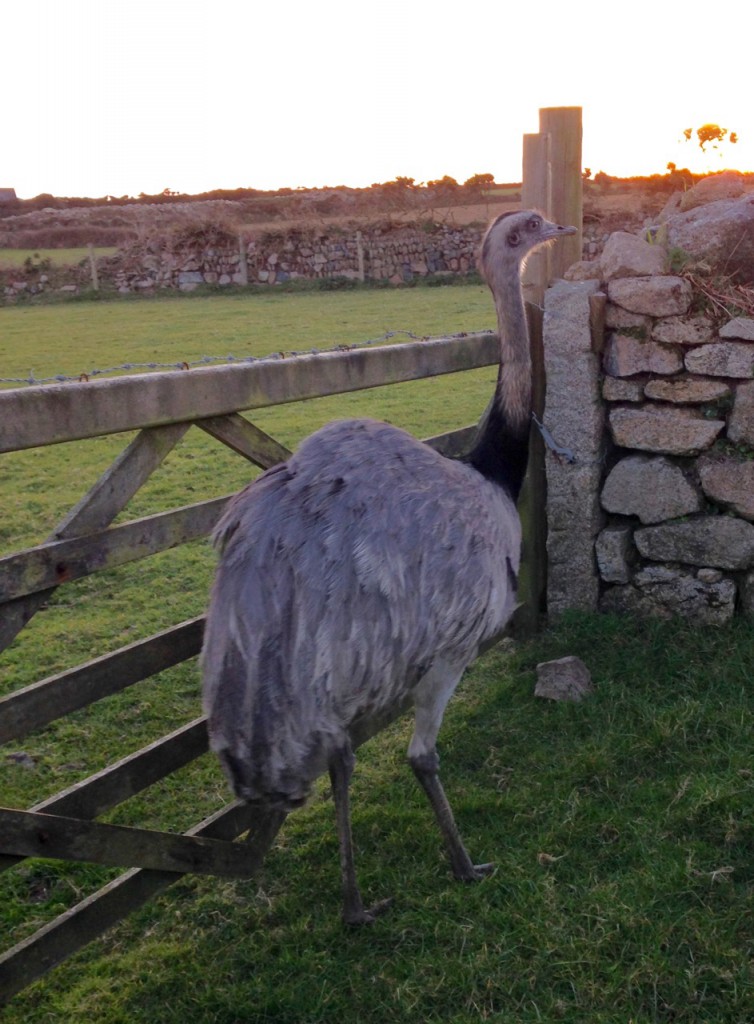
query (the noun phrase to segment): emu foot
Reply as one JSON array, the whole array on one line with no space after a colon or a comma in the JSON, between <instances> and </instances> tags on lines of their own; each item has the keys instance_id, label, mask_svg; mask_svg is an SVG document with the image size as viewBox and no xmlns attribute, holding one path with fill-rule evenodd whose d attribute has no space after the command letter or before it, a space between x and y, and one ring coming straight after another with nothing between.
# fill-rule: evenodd
<instances>
[{"instance_id":1,"label":"emu foot","mask_svg":"<svg viewBox=\"0 0 754 1024\"><path fill-rule=\"evenodd\" d=\"M495 873L497 866L493 863L485 863L477 865L470 864L460 869L453 870L454 876L457 880L470 883L477 882Z\"/></svg>"},{"instance_id":2,"label":"emu foot","mask_svg":"<svg viewBox=\"0 0 754 1024\"><path fill-rule=\"evenodd\" d=\"M364 908L360 906L348 908L344 906L342 915L344 923L350 926L358 926L372 924L380 916L386 912L393 902L393 898L389 898L379 901L369 908Z\"/></svg>"}]
</instances>

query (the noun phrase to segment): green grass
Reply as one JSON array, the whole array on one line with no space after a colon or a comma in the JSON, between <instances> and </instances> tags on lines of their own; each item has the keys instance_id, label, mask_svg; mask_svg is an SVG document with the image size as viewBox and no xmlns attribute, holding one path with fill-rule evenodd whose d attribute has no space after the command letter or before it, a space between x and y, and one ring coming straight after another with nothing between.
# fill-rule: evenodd
<instances>
[{"instance_id":1,"label":"green grass","mask_svg":"<svg viewBox=\"0 0 754 1024\"><path fill-rule=\"evenodd\" d=\"M0 363L6 376L16 376L32 365L38 376L120 364L125 361L190 361L206 354L264 355L282 349L323 349L377 337L389 329L404 329L420 335L482 328L491 321L490 299L480 286L447 289L226 296L0 309ZM0 658L0 693L8 692L144 637L204 611L214 560L208 541L200 541L143 562L108 571L60 589ZM0 785L4 802L17 806L39 800L102 766L124 726L119 716L141 701L163 707L162 718L144 714L124 730L130 751L197 714L196 669L191 665L178 668L125 697L105 701L96 715L110 716L102 748L81 741L88 712L56 724L29 747L41 770L35 773L16 772L0 758ZM131 435L118 435L3 456L0 477L0 556L42 542L126 445ZM255 414L255 421L291 448L318 426L335 417L364 414L389 419L423 436L476 420L486 403L496 371L492 369L278 407ZM118 522L238 490L256 473L255 468L194 427L130 503ZM164 688L187 694L174 707L150 696Z\"/></svg>"},{"instance_id":2,"label":"green grass","mask_svg":"<svg viewBox=\"0 0 754 1024\"><path fill-rule=\"evenodd\" d=\"M183 296L44 305L0 307L0 376L41 379L58 375L73 376L127 363L191 363L206 356L243 356L327 348L379 338L388 331L405 330L421 336L487 329L496 323L487 288L478 284L454 287L283 293L276 291L242 292L207 297Z\"/></svg>"},{"instance_id":3,"label":"green grass","mask_svg":"<svg viewBox=\"0 0 754 1024\"><path fill-rule=\"evenodd\" d=\"M20 249L0 248L0 269L22 268L28 258L36 266L48 259L52 267L62 267L75 266L89 256L88 246L64 249ZM118 251L116 247L99 247L94 250L97 257L108 256Z\"/></svg>"},{"instance_id":4,"label":"green grass","mask_svg":"<svg viewBox=\"0 0 754 1024\"><path fill-rule=\"evenodd\" d=\"M516 1022L750 1024L754 1018L754 766L751 737L754 630L743 621L715 631L588 616L569 618L534 642L492 652L471 670L450 707L440 739L444 779L472 856L497 862L497 874L474 887L459 886L450 879L428 808L403 761L411 724L399 722L360 751L353 798L359 876L367 899L395 895L395 905L373 928L349 933L339 924L338 859L331 803L323 786L308 807L290 818L257 880L241 883L188 877L14 1000L0 1019L11 1024L96 1020L99 1024L281 1022ZM3 375L19 375L31 364L39 376L149 358L175 362L230 350L237 355L357 342L394 328L428 335L483 328L492 322L489 298L480 286L447 289L255 295L0 309ZM205 541L61 588L0 659L0 692L7 692L203 611L214 559ZM197 666L191 661L64 719L0 752L0 803L27 807L197 716L199 710ZM120 436L4 456L0 478L0 553L41 541L128 440ZM494 369L269 410L254 419L289 446L333 415L374 414L425 435L474 420L487 401ZM34 860L0 875L0 949L22 939L115 874L98 867ZM130 518L235 489L250 477L248 465L193 429L121 517ZM107 821L170 829L184 829L225 803L227 786L209 755L111 812ZM592 670L597 693L581 705L544 704L531 696L537 660L579 654Z\"/></svg>"},{"instance_id":5,"label":"green grass","mask_svg":"<svg viewBox=\"0 0 754 1024\"><path fill-rule=\"evenodd\" d=\"M84 304L0 310L0 363L9 377L21 373L28 357L39 377L81 366L109 366L132 360L182 361L223 352L261 356L281 349L328 348L376 337L390 329L404 329L423 336L489 324L489 298L480 286L448 289L257 295ZM0 658L0 694L11 691L169 627L204 611L215 559L206 539L140 562L98 574L58 590ZM132 751L196 716L198 709L196 665L187 663L96 708L98 741L89 743L88 710L57 723L23 747L37 764L36 772L20 772L0 757L0 792L5 805L27 806L103 767L120 742L119 755ZM117 435L2 456L0 482L0 556L41 543L126 445L132 435ZM486 405L496 371L492 368L456 376L416 382L259 411L253 420L289 447L335 416L368 415L393 421L422 437L474 421ZM194 427L115 521L120 522L239 490L258 470ZM185 826L217 807L224 789L215 779L209 786L208 802L194 801Z\"/></svg>"},{"instance_id":6,"label":"green grass","mask_svg":"<svg viewBox=\"0 0 754 1024\"><path fill-rule=\"evenodd\" d=\"M127 1022L323 1022L360 1019L366 1022L467 1021L628 1023L658 1021L750 1024L754 1010L754 812L754 779L750 735L754 646L751 628L740 624L702 634L677 624L638 624L618 618L579 616L519 649L493 651L472 669L450 707L440 740L446 786L472 855L497 861L497 874L474 887L451 881L428 809L403 762L409 724L401 721L362 750L354 782L354 822L360 878L367 899L395 895L393 908L371 928L346 932L339 922L337 850L330 802L323 788L309 807L289 818L258 879L241 884L189 877L15 1000L5 1013L9 1024L95 1020L103 1024ZM543 703L532 696L535 663L568 653L581 656L592 670L597 692L581 705ZM61 867L37 862L16 870L13 891L1 901L6 919L16 906L37 915L46 901L65 906L77 878ZM197 805L196 775L173 795L177 804Z\"/></svg>"}]
</instances>

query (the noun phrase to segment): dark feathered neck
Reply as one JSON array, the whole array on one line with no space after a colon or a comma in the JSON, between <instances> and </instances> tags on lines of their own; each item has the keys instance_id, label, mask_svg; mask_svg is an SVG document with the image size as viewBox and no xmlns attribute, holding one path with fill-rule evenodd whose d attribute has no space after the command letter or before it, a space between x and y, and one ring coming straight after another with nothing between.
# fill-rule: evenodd
<instances>
[{"instance_id":1,"label":"dark feathered neck","mask_svg":"<svg viewBox=\"0 0 754 1024\"><path fill-rule=\"evenodd\" d=\"M528 326L517 268L494 267L487 275L496 305L500 346L500 363L495 394L480 424L475 442L465 460L486 477L507 489L514 499L518 497L527 468L531 407L532 370Z\"/></svg>"},{"instance_id":2,"label":"dark feathered neck","mask_svg":"<svg viewBox=\"0 0 754 1024\"><path fill-rule=\"evenodd\" d=\"M486 478L507 490L515 501L519 495L527 469L529 445L529 424L513 426L507 419L499 401L500 385L480 425L473 447L464 459Z\"/></svg>"}]
</instances>

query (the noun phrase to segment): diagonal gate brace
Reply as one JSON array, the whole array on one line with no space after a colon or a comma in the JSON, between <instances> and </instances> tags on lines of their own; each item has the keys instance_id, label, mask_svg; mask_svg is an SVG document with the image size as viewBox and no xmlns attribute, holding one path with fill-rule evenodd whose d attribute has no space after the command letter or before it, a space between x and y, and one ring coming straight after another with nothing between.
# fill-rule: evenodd
<instances>
[{"instance_id":1,"label":"diagonal gate brace","mask_svg":"<svg viewBox=\"0 0 754 1024\"><path fill-rule=\"evenodd\" d=\"M249 878L254 872L255 867L247 846L221 840L98 823L81 819L21 810L0 808L0 852L7 854L92 862L117 867L138 867L170 872L207 874L233 878Z\"/></svg>"}]
</instances>

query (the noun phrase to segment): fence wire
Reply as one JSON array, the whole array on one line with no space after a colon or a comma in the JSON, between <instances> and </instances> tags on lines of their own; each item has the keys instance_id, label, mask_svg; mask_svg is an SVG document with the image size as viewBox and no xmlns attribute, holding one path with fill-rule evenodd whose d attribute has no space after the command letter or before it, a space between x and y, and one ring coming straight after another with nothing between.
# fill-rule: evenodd
<instances>
[{"instance_id":1,"label":"fence wire","mask_svg":"<svg viewBox=\"0 0 754 1024\"><path fill-rule=\"evenodd\" d=\"M327 349L316 348L280 351L261 356L228 354L222 355L207 355L191 360L182 360L170 362L129 362L114 366L92 369L74 374L60 373L45 377L37 377L31 369L27 377L0 377L0 385L25 385L29 386L88 381L94 378L126 372L153 372L163 370L184 370L221 363L232 364L247 364L341 351L350 351L387 342L397 337L406 338L413 341L431 341L430 336L421 336L407 329L393 329L375 338L349 343L342 343ZM495 334L493 329L486 327L479 330L473 330L442 336L454 339L461 339L471 334ZM571 319L547 310L547 316L556 319ZM529 303L544 313L544 307L535 303Z\"/></svg>"},{"instance_id":2,"label":"fence wire","mask_svg":"<svg viewBox=\"0 0 754 1024\"><path fill-rule=\"evenodd\" d=\"M0 377L0 384L37 385L87 381L93 378L124 372L142 371L151 372L162 370L183 370L220 363L235 364L246 364L270 361L274 361L306 355L319 355L327 352L350 351L387 342L397 337L402 337L415 341L425 341L430 340L428 336L419 336L408 329L387 330L382 336L352 343L341 343L329 349L312 348L303 350L287 350L260 356L227 354L223 355L203 356L197 359L168 362L130 362L108 367L91 369L74 375L61 373L46 377L37 377L32 369L27 377L8 378ZM484 334L495 333L490 329L486 328L479 331L460 332L446 337L461 338L473 333Z\"/></svg>"}]
</instances>

